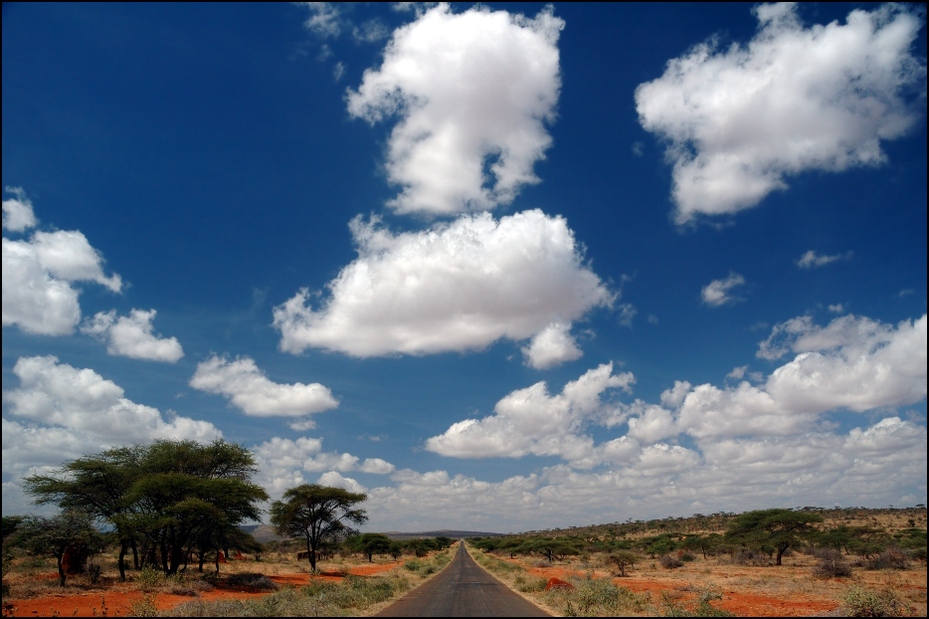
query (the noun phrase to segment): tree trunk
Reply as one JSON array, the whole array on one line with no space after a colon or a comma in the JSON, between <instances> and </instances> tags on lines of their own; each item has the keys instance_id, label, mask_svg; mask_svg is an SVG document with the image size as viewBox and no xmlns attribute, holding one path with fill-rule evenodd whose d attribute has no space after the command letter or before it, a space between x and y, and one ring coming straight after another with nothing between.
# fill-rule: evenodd
<instances>
[{"instance_id":1,"label":"tree trunk","mask_svg":"<svg viewBox=\"0 0 929 619\"><path fill-rule=\"evenodd\" d=\"M63 566L63 552L56 554L58 572L59 576L59 584L61 587L65 587L66 579L66 575Z\"/></svg>"},{"instance_id":2,"label":"tree trunk","mask_svg":"<svg viewBox=\"0 0 929 619\"><path fill-rule=\"evenodd\" d=\"M308 538L307 545L308 559L310 563L312 572L316 572L316 552Z\"/></svg>"},{"instance_id":3,"label":"tree trunk","mask_svg":"<svg viewBox=\"0 0 929 619\"><path fill-rule=\"evenodd\" d=\"M119 555L118 560L118 567L121 581L124 582L126 581L125 567L125 557L128 549L128 545L124 540L121 543Z\"/></svg>"}]
</instances>

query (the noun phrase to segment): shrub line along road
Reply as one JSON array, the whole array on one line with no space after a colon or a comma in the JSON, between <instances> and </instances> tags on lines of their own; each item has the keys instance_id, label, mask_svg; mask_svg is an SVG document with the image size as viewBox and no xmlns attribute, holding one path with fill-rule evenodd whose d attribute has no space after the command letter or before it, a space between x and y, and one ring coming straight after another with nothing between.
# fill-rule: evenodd
<instances>
[{"instance_id":1,"label":"shrub line along road","mask_svg":"<svg viewBox=\"0 0 929 619\"><path fill-rule=\"evenodd\" d=\"M458 551L452 561L437 575L376 615L382 617L546 617L551 616L512 591L505 585L478 565L465 549L464 544L460 543Z\"/></svg>"}]
</instances>

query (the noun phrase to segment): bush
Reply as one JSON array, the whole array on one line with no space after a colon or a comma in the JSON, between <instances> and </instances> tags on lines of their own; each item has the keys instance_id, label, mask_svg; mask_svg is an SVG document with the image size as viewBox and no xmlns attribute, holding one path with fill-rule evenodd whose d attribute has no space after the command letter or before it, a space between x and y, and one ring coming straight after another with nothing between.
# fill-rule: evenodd
<instances>
[{"instance_id":1,"label":"bush","mask_svg":"<svg viewBox=\"0 0 929 619\"><path fill-rule=\"evenodd\" d=\"M815 552L815 556L819 558L820 562L813 568L813 575L818 578L828 579L833 578L843 578L851 576L852 572L852 568L845 560L841 553L835 550L827 549Z\"/></svg>"},{"instance_id":2,"label":"bush","mask_svg":"<svg viewBox=\"0 0 929 619\"><path fill-rule=\"evenodd\" d=\"M732 559L734 563L739 565L754 566L763 566L768 564L768 558L767 556L752 550L746 549L741 549L734 554Z\"/></svg>"},{"instance_id":3,"label":"bush","mask_svg":"<svg viewBox=\"0 0 929 619\"><path fill-rule=\"evenodd\" d=\"M844 605L839 610L844 616L857 617L897 617L904 616L908 613L905 605L898 600L896 594L890 590L885 590L878 592L855 586L848 588L844 596Z\"/></svg>"},{"instance_id":4,"label":"bush","mask_svg":"<svg viewBox=\"0 0 929 619\"><path fill-rule=\"evenodd\" d=\"M262 574L253 572L244 572L246 573L232 574L227 577L226 581L229 586L236 587L245 587L262 590L269 590L273 591L278 589L278 585L272 581L266 576Z\"/></svg>"},{"instance_id":5,"label":"bush","mask_svg":"<svg viewBox=\"0 0 929 619\"><path fill-rule=\"evenodd\" d=\"M887 569L906 570L909 566L909 562L906 554L898 549L888 549L867 561L866 566L868 570L878 570Z\"/></svg>"},{"instance_id":6,"label":"bush","mask_svg":"<svg viewBox=\"0 0 929 619\"><path fill-rule=\"evenodd\" d=\"M677 558L670 555L663 555L659 560L659 562L663 568L668 569L674 569L679 568L683 566L683 562Z\"/></svg>"},{"instance_id":7,"label":"bush","mask_svg":"<svg viewBox=\"0 0 929 619\"><path fill-rule=\"evenodd\" d=\"M518 591L525 593L540 592L545 591L547 580L541 577L528 578L522 574L518 574L514 579L514 583Z\"/></svg>"},{"instance_id":8,"label":"bush","mask_svg":"<svg viewBox=\"0 0 929 619\"><path fill-rule=\"evenodd\" d=\"M610 578L590 579L571 578L570 581L574 588L554 588L545 594L547 601L554 606L561 609L564 616L622 616L645 612L648 608L650 597L646 594L638 595L624 587L616 586Z\"/></svg>"}]
</instances>

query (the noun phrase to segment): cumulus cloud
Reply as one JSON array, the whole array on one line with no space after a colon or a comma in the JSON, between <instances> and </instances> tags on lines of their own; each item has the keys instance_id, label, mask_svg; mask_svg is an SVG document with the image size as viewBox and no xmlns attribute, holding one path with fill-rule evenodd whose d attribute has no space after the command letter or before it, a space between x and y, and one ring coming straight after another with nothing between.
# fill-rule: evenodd
<instances>
[{"instance_id":1,"label":"cumulus cloud","mask_svg":"<svg viewBox=\"0 0 929 619\"><path fill-rule=\"evenodd\" d=\"M367 70L357 91L349 90L347 97L349 114L373 124L394 115L400 118L388 141L386 168L389 181L402 187L401 194L388 204L399 213L451 214L471 210L484 210L512 202L522 185L540 182L532 170L535 162L543 157L552 140L544 125L553 121L560 87L558 40L564 22L547 7L534 18L476 7L455 15L447 4L440 4L421 15L416 21L396 30L384 51L381 67Z\"/></svg>"},{"instance_id":2,"label":"cumulus cloud","mask_svg":"<svg viewBox=\"0 0 929 619\"><path fill-rule=\"evenodd\" d=\"M162 338L154 335L152 322L156 315L155 309L148 311L133 309L128 317L123 316L117 317L115 310L97 313L93 318L85 321L81 328L81 332L98 338L107 342L108 354L140 359L174 363L184 356L181 346L176 338Z\"/></svg>"},{"instance_id":3,"label":"cumulus cloud","mask_svg":"<svg viewBox=\"0 0 929 619\"><path fill-rule=\"evenodd\" d=\"M825 255L818 254L813 250L807 250L796 262L797 266L802 269L810 269L820 267L837 261L848 260L853 256L853 252L849 251L841 254Z\"/></svg>"},{"instance_id":4,"label":"cumulus cloud","mask_svg":"<svg viewBox=\"0 0 929 619\"><path fill-rule=\"evenodd\" d=\"M15 198L7 198L2 201L2 228L15 232L21 232L37 225L37 221L34 215L32 204L21 187L6 187L5 191L15 195Z\"/></svg>"},{"instance_id":5,"label":"cumulus cloud","mask_svg":"<svg viewBox=\"0 0 929 619\"><path fill-rule=\"evenodd\" d=\"M449 224L438 224L425 231L394 234L373 222L357 218L350 224L359 256L328 285L331 296L318 311L307 305L311 294L305 289L274 310L274 324L281 332L280 349L296 354L312 346L360 357L380 356L398 353L418 355L450 351L479 350L502 338L518 341L534 336L555 323L569 324L597 306L611 306L614 296L587 266L572 233L563 217L549 217L536 209L495 220L487 213L463 216Z\"/></svg>"},{"instance_id":6,"label":"cumulus cloud","mask_svg":"<svg viewBox=\"0 0 929 619\"><path fill-rule=\"evenodd\" d=\"M851 315L833 320L827 327L817 327L809 317L799 317L775 326L771 335L782 340L773 345L770 338L760 346L759 356L775 359L790 352L798 353L793 359L773 371L762 386L754 386L744 381L736 387L722 389L708 384L693 388L682 401L677 420L677 430L697 437L750 435L790 435L809 430L822 413L838 409L862 412L881 408L911 405L925 399L927 391L926 315L913 321L903 321L895 326Z\"/></svg>"},{"instance_id":7,"label":"cumulus cloud","mask_svg":"<svg viewBox=\"0 0 929 619\"><path fill-rule=\"evenodd\" d=\"M379 475L389 475L395 471L395 467L387 461L377 458L369 458L362 461L357 457L347 453L329 452L323 451L321 439L304 437L293 440L276 437L262 443L253 449L258 470L255 481L267 489L272 498L280 496L289 488L306 483L310 483L308 474L322 473L331 475L356 471L363 473Z\"/></svg>"},{"instance_id":8,"label":"cumulus cloud","mask_svg":"<svg viewBox=\"0 0 929 619\"><path fill-rule=\"evenodd\" d=\"M806 170L842 171L851 167L879 165L887 159L880 142L903 136L922 114L910 101L909 93L925 89L926 67L909 50L924 22L916 12L901 5L884 5L871 11L853 10L844 23L804 27L793 4L762 4L754 9L760 28L750 43L718 50L714 40L698 45L682 57L670 60L663 76L636 88L635 98L641 126L669 141L667 157L673 164L673 196L677 206L676 219L680 225L698 216L731 213L754 206L772 191L786 187L785 177Z\"/></svg>"},{"instance_id":9,"label":"cumulus cloud","mask_svg":"<svg viewBox=\"0 0 929 619\"><path fill-rule=\"evenodd\" d=\"M189 382L191 387L211 393L223 395L230 399L231 403L249 416L292 416L297 417L335 408L339 405L329 389L319 383L305 384L282 384L271 382L250 357L241 357L232 361L216 355L198 364L196 372Z\"/></svg>"},{"instance_id":10,"label":"cumulus cloud","mask_svg":"<svg viewBox=\"0 0 929 619\"><path fill-rule=\"evenodd\" d=\"M583 353L577 346L575 340L569 333L570 325L563 323L552 323L533 337L530 344L521 349L528 366L538 369L547 369L566 362L575 360L581 357Z\"/></svg>"},{"instance_id":11,"label":"cumulus cloud","mask_svg":"<svg viewBox=\"0 0 929 619\"><path fill-rule=\"evenodd\" d=\"M2 326L16 326L28 333L47 335L66 335L72 333L80 320L81 314L78 298L81 291L71 283L85 281L97 283L117 293L121 291L122 282L118 273L108 277L104 274L102 255L90 245L85 236L80 231L65 231L45 232L38 231L27 241L2 238ZM31 203L21 189L7 187L7 191L17 196L3 201L3 227L12 231L22 231L37 224Z\"/></svg>"},{"instance_id":12,"label":"cumulus cloud","mask_svg":"<svg viewBox=\"0 0 929 619\"><path fill-rule=\"evenodd\" d=\"M745 281L744 277L737 273L731 272L727 278L713 281L702 289L701 294L702 302L712 307L717 307L725 304L732 303L742 300L738 297L730 293L733 289L744 285Z\"/></svg>"},{"instance_id":13,"label":"cumulus cloud","mask_svg":"<svg viewBox=\"0 0 929 619\"><path fill-rule=\"evenodd\" d=\"M604 413L600 395L609 389L620 389L630 392L634 379L631 373L613 374L613 366L609 362L589 371L578 379L567 384L560 394L550 395L545 382L541 381L527 388L514 391L499 401L495 407L495 414L480 420L471 419L453 424L444 434L426 440L426 449L443 455L462 458L475 457L521 457L529 454L559 456L567 460L580 460L587 457L593 446L593 439L579 434L588 422Z\"/></svg>"},{"instance_id":14,"label":"cumulus cloud","mask_svg":"<svg viewBox=\"0 0 929 619\"><path fill-rule=\"evenodd\" d=\"M155 408L133 402L125 397L123 389L90 369L79 369L61 362L54 356L21 357L13 367L13 374L19 379L20 387L3 391L3 400L10 414L19 420L4 419L3 434L4 473L8 473L7 458L17 463L13 470L19 470L27 463L57 466L63 460L118 445L148 442L157 439L190 439L205 443L223 435L212 423L170 414L164 415Z\"/></svg>"}]
</instances>

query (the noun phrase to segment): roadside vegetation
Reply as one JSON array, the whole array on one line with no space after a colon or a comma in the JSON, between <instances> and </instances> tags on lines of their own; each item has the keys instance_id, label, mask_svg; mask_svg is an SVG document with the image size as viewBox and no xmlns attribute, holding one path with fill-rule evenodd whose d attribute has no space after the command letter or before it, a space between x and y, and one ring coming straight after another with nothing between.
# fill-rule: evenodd
<instances>
[{"instance_id":1,"label":"roadside vegetation","mask_svg":"<svg viewBox=\"0 0 929 619\"><path fill-rule=\"evenodd\" d=\"M639 521L469 539L468 546L477 561L520 594L553 613L564 616L719 616L764 614L765 605L782 601L808 607L806 614L841 616L926 616L926 508L921 505L914 508L862 509L826 509L810 508L761 510L742 514L727 513L647 521Z\"/></svg>"}]
</instances>

